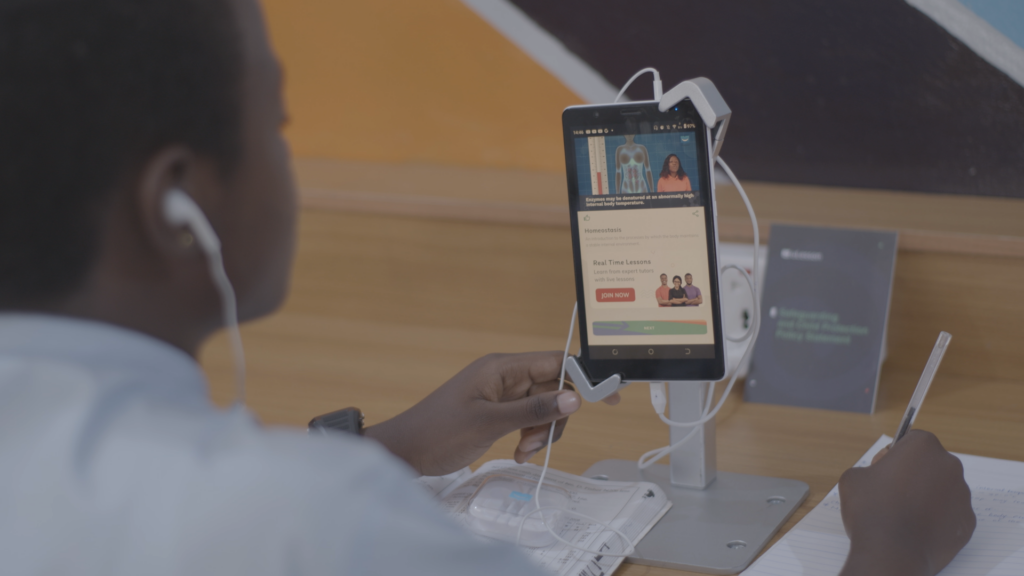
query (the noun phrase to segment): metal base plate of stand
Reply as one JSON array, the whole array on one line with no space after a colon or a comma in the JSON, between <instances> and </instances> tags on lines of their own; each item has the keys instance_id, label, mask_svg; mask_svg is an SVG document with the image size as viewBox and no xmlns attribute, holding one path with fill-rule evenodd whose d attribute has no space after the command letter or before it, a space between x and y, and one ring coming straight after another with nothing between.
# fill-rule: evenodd
<instances>
[{"instance_id":1,"label":"metal base plate of stand","mask_svg":"<svg viewBox=\"0 0 1024 576\"><path fill-rule=\"evenodd\" d=\"M594 464L583 476L616 481L643 481L654 482L663 488L673 504L670 510L636 546L636 554L625 561L633 563L713 574L735 574L745 569L779 529L807 497L810 489L806 483L794 480L738 474L718 471L716 479L704 489L675 487L671 482L669 465L654 465L641 472L635 461L605 460Z\"/></svg>"}]
</instances>

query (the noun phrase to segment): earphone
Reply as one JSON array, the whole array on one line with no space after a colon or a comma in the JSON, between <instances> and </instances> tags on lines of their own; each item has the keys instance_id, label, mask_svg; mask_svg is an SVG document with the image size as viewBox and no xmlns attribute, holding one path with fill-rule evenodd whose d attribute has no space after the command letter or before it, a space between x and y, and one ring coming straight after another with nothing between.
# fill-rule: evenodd
<instances>
[{"instance_id":1,"label":"earphone","mask_svg":"<svg viewBox=\"0 0 1024 576\"><path fill-rule=\"evenodd\" d=\"M167 223L175 227L188 227L195 236L201 249L208 257L214 254L220 255L221 242L199 206L181 189L173 188L164 195L162 204L163 214Z\"/></svg>"},{"instance_id":2,"label":"earphone","mask_svg":"<svg viewBox=\"0 0 1024 576\"><path fill-rule=\"evenodd\" d=\"M228 333L233 353L236 384L236 406L243 406L245 401L245 366L244 351L238 324L237 304L235 292L224 268L220 240L202 210L189 195L179 188L172 188L162 197L162 211L165 221L173 227L184 227L190 230L207 260L211 279L220 296L224 326Z\"/></svg>"}]
</instances>

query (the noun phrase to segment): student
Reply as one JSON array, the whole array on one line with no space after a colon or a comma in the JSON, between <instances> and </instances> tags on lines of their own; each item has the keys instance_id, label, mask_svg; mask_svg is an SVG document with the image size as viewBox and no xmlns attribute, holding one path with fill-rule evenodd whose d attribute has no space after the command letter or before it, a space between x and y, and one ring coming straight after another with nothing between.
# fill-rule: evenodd
<instances>
[{"instance_id":1,"label":"student","mask_svg":"<svg viewBox=\"0 0 1024 576\"><path fill-rule=\"evenodd\" d=\"M0 572L7 574L538 574L538 570L511 545L483 543L455 526L410 480L414 473L442 475L474 461L498 438L520 429L516 460L525 461L544 445L545 423L564 420L581 405L576 392L555 392L559 352L483 357L406 412L366 431L375 442L353 437L310 438L303 433L262 428L242 410L217 410L206 398L206 384L194 357L202 342L220 326L220 304L194 237L162 219L161 201L171 189L181 189L199 203L223 242L226 268L237 290L240 316L249 320L272 312L284 298L294 243L295 201L282 128L281 77L255 0L1 0L0 5L0 326ZM969 540L974 519L959 463L928 433L913 432L877 464L842 476L844 520L853 542L846 574L935 574Z\"/></svg>"}]
</instances>

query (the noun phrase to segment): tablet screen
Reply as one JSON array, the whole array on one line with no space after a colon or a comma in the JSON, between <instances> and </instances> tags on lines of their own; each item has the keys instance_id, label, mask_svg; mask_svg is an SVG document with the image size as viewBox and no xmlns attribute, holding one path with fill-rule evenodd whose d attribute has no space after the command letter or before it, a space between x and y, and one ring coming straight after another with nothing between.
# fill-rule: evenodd
<instances>
[{"instance_id":1,"label":"tablet screen","mask_svg":"<svg viewBox=\"0 0 1024 576\"><path fill-rule=\"evenodd\" d=\"M717 355L715 320L717 284L709 245L715 237L709 233L711 201L703 142L698 141L704 127L680 120L613 122L592 124L586 127L566 126L574 157L576 189L574 215L578 237L577 272L582 276L583 310L581 315L589 360L636 360L715 359Z\"/></svg>"}]
</instances>

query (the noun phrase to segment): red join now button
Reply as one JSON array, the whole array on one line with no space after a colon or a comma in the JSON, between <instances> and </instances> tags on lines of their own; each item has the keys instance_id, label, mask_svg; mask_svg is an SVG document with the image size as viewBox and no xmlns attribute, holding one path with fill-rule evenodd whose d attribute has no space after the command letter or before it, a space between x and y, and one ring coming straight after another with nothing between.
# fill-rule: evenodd
<instances>
[{"instance_id":1,"label":"red join now button","mask_svg":"<svg viewBox=\"0 0 1024 576\"><path fill-rule=\"evenodd\" d=\"M596 297L598 302L631 302L635 301L635 290L632 288L605 288L596 290Z\"/></svg>"}]
</instances>

